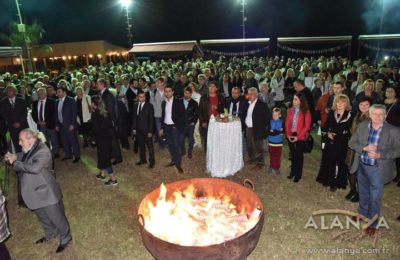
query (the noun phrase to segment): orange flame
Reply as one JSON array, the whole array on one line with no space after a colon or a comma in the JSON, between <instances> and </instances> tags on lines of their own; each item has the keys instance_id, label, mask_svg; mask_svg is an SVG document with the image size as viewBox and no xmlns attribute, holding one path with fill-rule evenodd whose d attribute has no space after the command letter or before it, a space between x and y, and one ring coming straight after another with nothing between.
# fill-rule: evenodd
<instances>
[{"instance_id":1,"label":"orange flame","mask_svg":"<svg viewBox=\"0 0 400 260\"><path fill-rule=\"evenodd\" d=\"M160 239L176 244L184 246L206 246L225 242L241 236L256 225L259 219L261 211L256 208L249 218L243 211L239 212L235 205L231 203L229 196L224 196L220 198L208 197L195 197L196 191L192 185L183 191L174 191L172 200L166 200L167 189L165 185L161 184L160 189L160 193L155 204L147 200L147 213L144 217L145 221L145 229Z\"/></svg>"}]
</instances>

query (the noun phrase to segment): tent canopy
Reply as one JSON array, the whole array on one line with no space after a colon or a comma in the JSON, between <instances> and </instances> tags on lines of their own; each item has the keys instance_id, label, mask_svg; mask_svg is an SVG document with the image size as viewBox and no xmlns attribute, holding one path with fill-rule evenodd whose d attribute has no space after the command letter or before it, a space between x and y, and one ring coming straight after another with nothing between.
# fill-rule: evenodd
<instances>
[{"instance_id":1,"label":"tent canopy","mask_svg":"<svg viewBox=\"0 0 400 260\"><path fill-rule=\"evenodd\" d=\"M374 35L361 35L357 38L360 40L385 40L400 39L400 34L376 34Z\"/></svg>"},{"instance_id":2,"label":"tent canopy","mask_svg":"<svg viewBox=\"0 0 400 260\"><path fill-rule=\"evenodd\" d=\"M21 55L22 55L22 48L20 47L0 47L0 57L17 57Z\"/></svg>"},{"instance_id":3,"label":"tent canopy","mask_svg":"<svg viewBox=\"0 0 400 260\"><path fill-rule=\"evenodd\" d=\"M280 37L277 39L278 43L318 43L343 42L350 41L352 40L352 36L323 36L321 37Z\"/></svg>"},{"instance_id":4,"label":"tent canopy","mask_svg":"<svg viewBox=\"0 0 400 260\"><path fill-rule=\"evenodd\" d=\"M99 54L104 55L111 55L114 53L122 53L128 51L124 48L102 40L92 41L75 42L61 43L47 44L52 48L52 52L48 52L38 49L33 49L33 56L40 58L53 57L72 56L76 56L92 54L95 55Z\"/></svg>"},{"instance_id":5,"label":"tent canopy","mask_svg":"<svg viewBox=\"0 0 400 260\"><path fill-rule=\"evenodd\" d=\"M131 53L162 53L179 52L186 53L191 52L195 49L193 48L198 47L198 46L196 41L182 41L178 42L165 42L147 43L133 44L133 47L128 51Z\"/></svg>"},{"instance_id":6,"label":"tent canopy","mask_svg":"<svg viewBox=\"0 0 400 260\"><path fill-rule=\"evenodd\" d=\"M219 39L205 40L201 40L200 43L202 45L227 45L244 44L248 45L249 44L260 44L269 43L270 39L271 38L248 38L244 39Z\"/></svg>"}]
</instances>

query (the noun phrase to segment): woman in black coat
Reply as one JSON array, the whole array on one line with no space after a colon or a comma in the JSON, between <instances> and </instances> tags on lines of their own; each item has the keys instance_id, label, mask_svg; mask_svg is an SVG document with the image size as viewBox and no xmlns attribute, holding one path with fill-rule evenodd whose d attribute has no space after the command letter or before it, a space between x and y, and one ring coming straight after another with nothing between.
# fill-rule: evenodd
<instances>
[{"instance_id":1,"label":"woman in black coat","mask_svg":"<svg viewBox=\"0 0 400 260\"><path fill-rule=\"evenodd\" d=\"M97 167L101 172L95 177L101 181L105 181L106 177L105 174L106 172L110 176L109 180L105 182L105 185L110 185L114 186L118 184L117 180L113 173L113 170L111 162L112 152L112 139L110 138L113 128L112 118L110 117L105 109L105 106L100 96L93 96L91 102L91 106L93 110L92 117L92 129L93 135L95 139L97 147Z\"/></svg>"},{"instance_id":2,"label":"woman in black coat","mask_svg":"<svg viewBox=\"0 0 400 260\"><path fill-rule=\"evenodd\" d=\"M353 115L350 111L351 109L349 98L344 93L336 96L333 102L333 109L328 113L328 118L323 130L326 133L325 140L323 147L321 163L320 169L316 181L326 186L330 186L330 190L333 192L340 188L345 189L347 185L347 180L349 169L346 163L346 158L349 140L351 135L351 131Z\"/></svg>"}]
</instances>

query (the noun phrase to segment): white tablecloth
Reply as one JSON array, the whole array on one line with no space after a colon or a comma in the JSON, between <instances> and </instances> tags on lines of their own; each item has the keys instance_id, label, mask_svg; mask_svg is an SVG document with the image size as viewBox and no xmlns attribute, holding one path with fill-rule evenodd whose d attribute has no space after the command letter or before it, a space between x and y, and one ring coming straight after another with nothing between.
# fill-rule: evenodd
<instances>
[{"instance_id":1,"label":"white tablecloth","mask_svg":"<svg viewBox=\"0 0 400 260\"><path fill-rule=\"evenodd\" d=\"M242 169L244 164L243 161L242 140L241 121L235 121L227 123L214 122L210 121L208 130L207 143L207 151L206 160L207 172L210 173L212 177L226 177L234 174Z\"/></svg>"},{"instance_id":2,"label":"white tablecloth","mask_svg":"<svg viewBox=\"0 0 400 260\"><path fill-rule=\"evenodd\" d=\"M27 118L29 128L30 128L36 131L38 130L37 125L34 121L31 114L31 111L28 111Z\"/></svg>"}]
</instances>

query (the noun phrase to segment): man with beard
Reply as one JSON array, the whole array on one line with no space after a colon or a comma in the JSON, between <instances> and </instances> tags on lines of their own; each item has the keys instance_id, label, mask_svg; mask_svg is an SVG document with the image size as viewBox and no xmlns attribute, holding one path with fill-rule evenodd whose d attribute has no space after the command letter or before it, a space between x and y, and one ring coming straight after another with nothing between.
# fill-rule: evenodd
<instances>
[{"instance_id":1,"label":"man with beard","mask_svg":"<svg viewBox=\"0 0 400 260\"><path fill-rule=\"evenodd\" d=\"M41 244L59 236L60 242L56 252L57 253L64 251L72 240L70 228L68 221L65 215L62 199L62 194L59 186L55 178L52 166L52 156L50 151L44 142L45 138L41 132L37 132L28 128L21 131L19 135L19 143L22 148L22 152L15 154L7 153L4 159L11 164L14 170L18 174L18 178L21 179L21 187L22 197L28 208L32 210L37 216L44 230L45 235L34 243Z\"/></svg>"}]
</instances>

